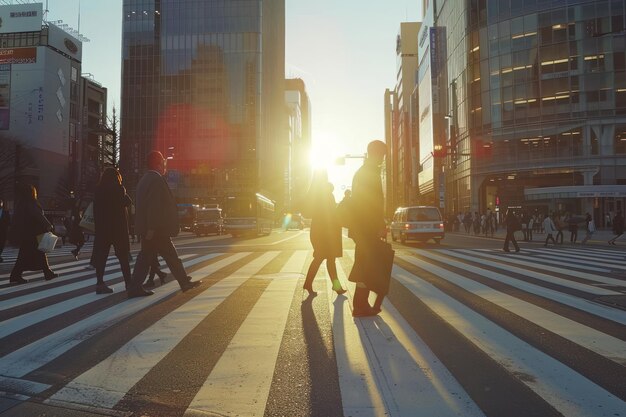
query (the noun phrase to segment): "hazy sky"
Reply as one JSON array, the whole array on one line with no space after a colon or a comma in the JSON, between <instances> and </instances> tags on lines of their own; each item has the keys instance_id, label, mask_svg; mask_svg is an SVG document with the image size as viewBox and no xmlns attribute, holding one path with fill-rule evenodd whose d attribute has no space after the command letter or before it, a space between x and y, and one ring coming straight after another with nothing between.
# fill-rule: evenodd
<instances>
[{"instance_id":1,"label":"hazy sky","mask_svg":"<svg viewBox=\"0 0 626 417\"><path fill-rule=\"evenodd\" d=\"M383 99L385 88L394 88L396 72L395 41L401 21L418 21L421 15L421 0L286 0L286 77L301 77L305 81L312 105L313 141L326 154L362 154L368 141L375 139L384 139ZM122 0L81 0L80 32L92 41L83 45L83 73L93 73L96 80L109 89L109 109L114 102L119 109L122 6ZM78 0L48 0L48 20L61 20L78 30ZM348 167L332 169L347 172L329 172L337 188L341 187L357 162L353 161Z\"/></svg>"}]
</instances>

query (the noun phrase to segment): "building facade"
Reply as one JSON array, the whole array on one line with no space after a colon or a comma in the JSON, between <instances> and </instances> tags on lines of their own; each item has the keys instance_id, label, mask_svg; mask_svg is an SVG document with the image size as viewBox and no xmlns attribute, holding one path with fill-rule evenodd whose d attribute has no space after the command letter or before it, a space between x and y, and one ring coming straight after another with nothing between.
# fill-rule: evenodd
<instances>
[{"instance_id":1,"label":"building facade","mask_svg":"<svg viewBox=\"0 0 626 417\"><path fill-rule=\"evenodd\" d=\"M214 0L187 2L179 0L156 0L150 1L124 0L121 129L121 165L131 191L145 170L145 157L150 150L159 149L168 159L168 180L180 202L218 201L226 196L247 192L261 192L280 202L284 193L284 162L277 151L286 146L287 122L284 95L284 0L243 1L229 2Z\"/></svg>"},{"instance_id":2,"label":"building facade","mask_svg":"<svg viewBox=\"0 0 626 417\"><path fill-rule=\"evenodd\" d=\"M285 86L286 89L285 98L289 113L289 138L291 167L288 172L290 182L291 186L289 190L291 203L285 207L292 212L300 210L311 181L312 171L311 165L309 159L311 148L311 104L307 93L305 84L302 79L297 78L295 79L287 79Z\"/></svg>"},{"instance_id":3,"label":"building facade","mask_svg":"<svg viewBox=\"0 0 626 417\"><path fill-rule=\"evenodd\" d=\"M428 134L424 125L420 126L420 145L445 145L445 155L434 159L435 172L440 172L446 212L500 210L510 207L520 207L528 211L548 212L554 210L593 214L599 225L605 214L624 209L626 193L626 115L625 2L621 0L572 1L544 2L538 0L486 2L444 0L428 3L424 25L445 34L445 72L439 79L440 95L430 94L445 109L439 118L433 117L433 133ZM420 37L429 36L431 57L433 41L423 26ZM420 83L420 100L427 94ZM424 183L420 176L420 193ZM426 158L426 148L420 154ZM437 169L437 158L442 166Z\"/></svg>"},{"instance_id":4,"label":"building facade","mask_svg":"<svg viewBox=\"0 0 626 417\"><path fill-rule=\"evenodd\" d=\"M0 6L0 107L0 137L16 145L9 164L2 162L2 178L10 178L10 184L6 183L0 192L11 195L14 181L26 181L38 187L40 199L46 209L61 208L78 184L79 161L80 87L82 44L78 37L52 23L44 21L42 3L29 3Z\"/></svg>"}]
</instances>

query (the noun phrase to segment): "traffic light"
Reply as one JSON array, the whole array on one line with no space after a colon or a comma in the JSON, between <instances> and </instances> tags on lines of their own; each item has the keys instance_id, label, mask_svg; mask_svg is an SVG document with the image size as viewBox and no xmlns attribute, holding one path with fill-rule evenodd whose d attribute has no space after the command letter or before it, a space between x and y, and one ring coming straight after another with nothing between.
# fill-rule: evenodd
<instances>
[{"instance_id":1,"label":"traffic light","mask_svg":"<svg viewBox=\"0 0 626 417\"><path fill-rule=\"evenodd\" d=\"M473 142L473 157L480 158L490 158L492 155L492 145L490 142L486 142L481 139L475 139Z\"/></svg>"},{"instance_id":2,"label":"traffic light","mask_svg":"<svg viewBox=\"0 0 626 417\"><path fill-rule=\"evenodd\" d=\"M432 155L435 158L443 158L447 156L447 147L444 145L435 145L433 150Z\"/></svg>"}]
</instances>

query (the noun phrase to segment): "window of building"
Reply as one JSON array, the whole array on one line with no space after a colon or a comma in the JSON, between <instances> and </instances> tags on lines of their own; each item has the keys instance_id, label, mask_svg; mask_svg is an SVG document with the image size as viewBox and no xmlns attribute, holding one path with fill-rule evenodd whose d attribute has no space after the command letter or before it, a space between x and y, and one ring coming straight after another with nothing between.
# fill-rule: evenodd
<instances>
[{"instance_id":1,"label":"window of building","mask_svg":"<svg viewBox=\"0 0 626 417\"><path fill-rule=\"evenodd\" d=\"M615 154L626 154L626 125L615 125L614 142L614 150Z\"/></svg>"}]
</instances>

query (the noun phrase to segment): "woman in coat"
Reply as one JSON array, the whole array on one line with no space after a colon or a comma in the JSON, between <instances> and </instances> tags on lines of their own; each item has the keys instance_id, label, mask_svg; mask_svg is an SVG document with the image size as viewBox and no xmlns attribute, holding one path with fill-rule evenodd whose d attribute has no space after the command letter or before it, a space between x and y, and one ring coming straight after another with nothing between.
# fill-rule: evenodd
<instances>
[{"instance_id":1,"label":"woman in coat","mask_svg":"<svg viewBox=\"0 0 626 417\"><path fill-rule=\"evenodd\" d=\"M116 168L106 168L102 174L100 181L96 189L93 208L94 212L95 234L93 261L96 271L97 282L96 289L96 294L104 294L114 292L104 282L103 278L105 266L111 245L114 247L116 258L117 256L127 288L131 279L131 273L129 263L130 250L127 208L133 203L122 185L122 176Z\"/></svg>"},{"instance_id":2,"label":"woman in coat","mask_svg":"<svg viewBox=\"0 0 626 417\"><path fill-rule=\"evenodd\" d=\"M333 188L324 176L317 174L313 181L307 197L309 214L311 218L310 239L314 250L313 259L308 270L303 288L311 295L317 294L313 289L312 284L315 277L323 260L326 260L326 265L335 293L342 294L346 292L342 287L337 274L335 259L342 256L342 237L341 226L337 217L337 206L332 192Z\"/></svg>"},{"instance_id":3,"label":"woman in coat","mask_svg":"<svg viewBox=\"0 0 626 417\"><path fill-rule=\"evenodd\" d=\"M59 276L51 270L49 266L46 254L38 250L38 243L37 236L52 230L52 225L45 217L42 208L37 199L37 192L34 186L27 184L19 184L16 193L16 207L10 234L12 243L19 245L18 257L10 275L10 283L21 284L28 282L22 276L23 271L31 271L42 270L44 274L44 279L49 280Z\"/></svg>"}]
</instances>

